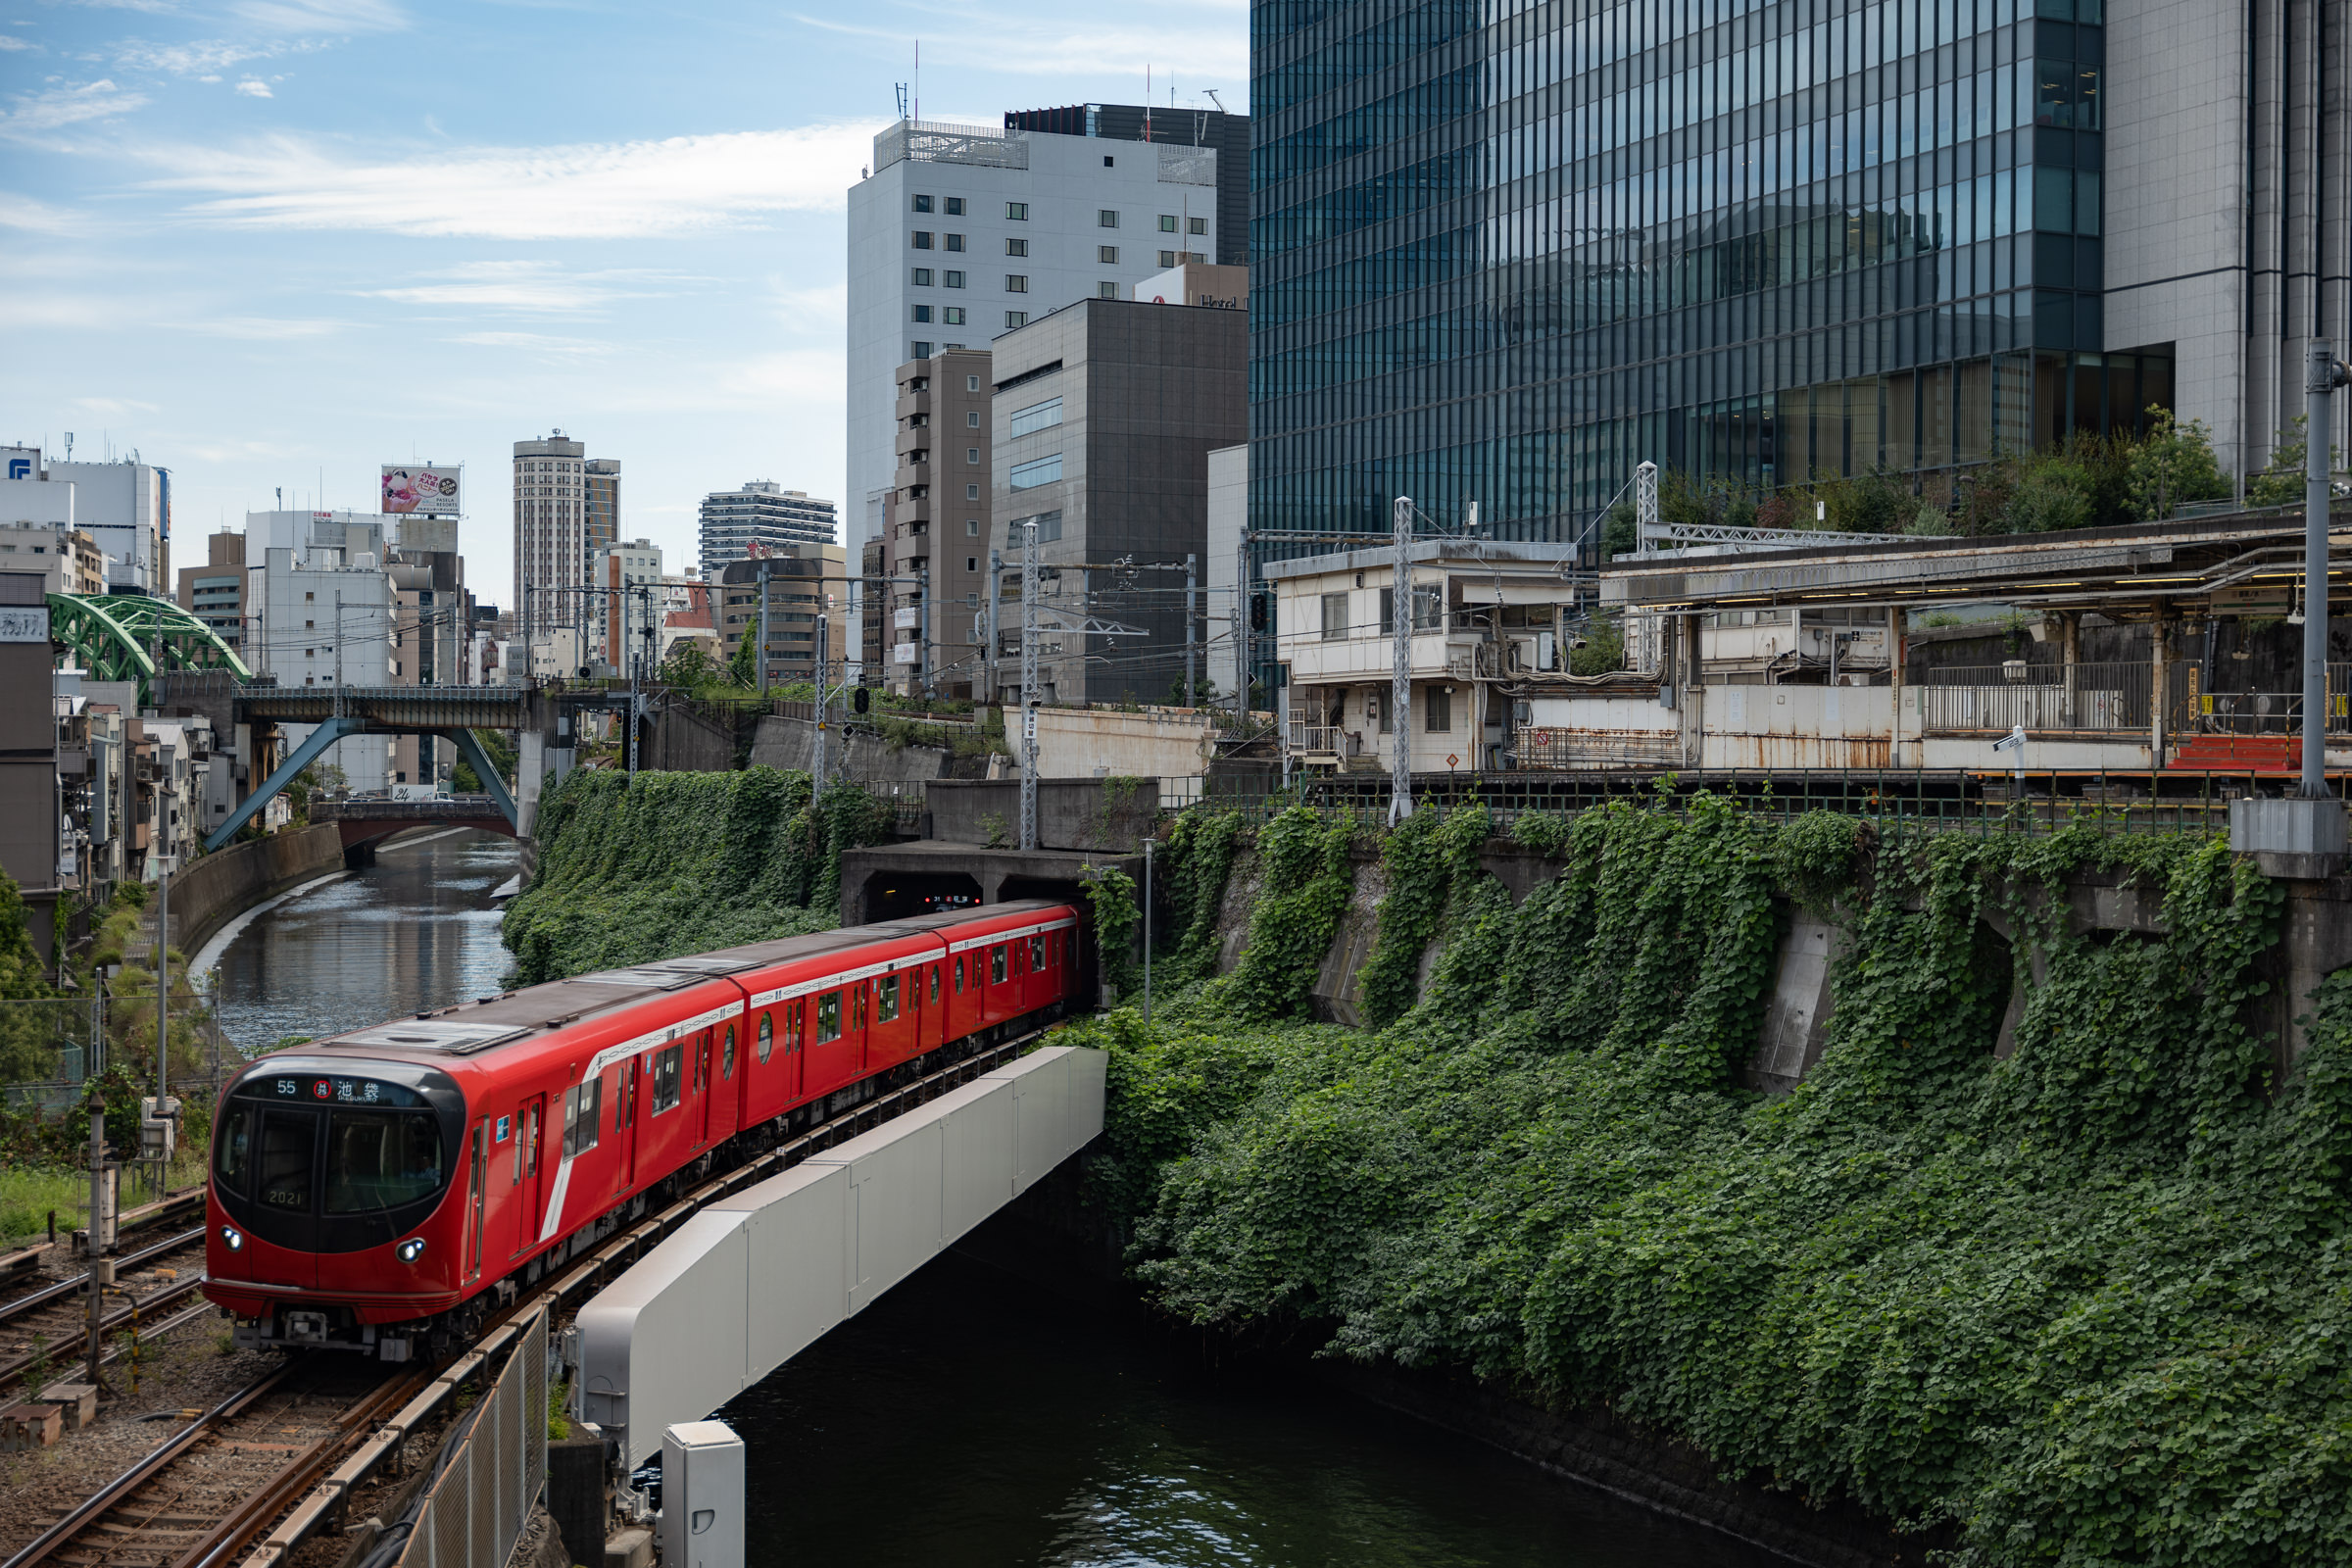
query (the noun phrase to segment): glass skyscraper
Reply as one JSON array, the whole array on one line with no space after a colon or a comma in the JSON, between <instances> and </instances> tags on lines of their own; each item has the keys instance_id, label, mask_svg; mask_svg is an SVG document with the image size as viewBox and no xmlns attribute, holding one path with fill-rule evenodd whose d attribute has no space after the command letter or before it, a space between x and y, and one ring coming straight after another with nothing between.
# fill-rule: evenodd
<instances>
[{"instance_id":1,"label":"glass skyscraper","mask_svg":"<svg viewBox=\"0 0 2352 1568\"><path fill-rule=\"evenodd\" d=\"M1383 530L1399 492L1441 517L1475 500L1502 537L1574 540L1643 461L1763 487L1880 467L1917 475L1932 494L1957 466L2052 442L2070 429L2131 427L2149 404L2173 404L2170 343L2104 353L2102 311L2102 0L1260 0L1252 6L1251 527Z\"/></svg>"}]
</instances>

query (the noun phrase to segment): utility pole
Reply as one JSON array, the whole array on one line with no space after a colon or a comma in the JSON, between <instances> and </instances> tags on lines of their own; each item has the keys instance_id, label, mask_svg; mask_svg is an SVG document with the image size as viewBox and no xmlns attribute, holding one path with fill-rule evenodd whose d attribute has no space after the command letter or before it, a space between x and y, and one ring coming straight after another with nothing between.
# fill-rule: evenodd
<instances>
[{"instance_id":1,"label":"utility pole","mask_svg":"<svg viewBox=\"0 0 2352 1568\"><path fill-rule=\"evenodd\" d=\"M759 674L759 688L762 699L766 699L768 688L769 614L769 561L763 555L759 567L760 601L758 664ZM817 653L819 676L818 683L821 698L823 655L824 649L820 631Z\"/></svg>"},{"instance_id":2,"label":"utility pole","mask_svg":"<svg viewBox=\"0 0 2352 1568\"><path fill-rule=\"evenodd\" d=\"M1393 675L1391 700L1393 734L1391 827L1400 823L1411 811L1410 668L1413 601L1411 550L1413 538L1413 502L1401 494L1395 500L1393 512Z\"/></svg>"},{"instance_id":3,"label":"utility pole","mask_svg":"<svg viewBox=\"0 0 2352 1568\"><path fill-rule=\"evenodd\" d=\"M930 569L927 564L917 570L918 661L919 681L927 703L933 694L931 653L930 599L929 595Z\"/></svg>"},{"instance_id":4,"label":"utility pole","mask_svg":"<svg viewBox=\"0 0 2352 1568\"><path fill-rule=\"evenodd\" d=\"M827 763L827 723L826 695L829 637L829 616L821 611L815 620L814 671L814 712L816 727L813 746L811 784L812 800L824 782Z\"/></svg>"},{"instance_id":5,"label":"utility pole","mask_svg":"<svg viewBox=\"0 0 2352 1568\"><path fill-rule=\"evenodd\" d=\"M1196 591L1197 556L1188 552L1185 563L1186 578L1184 605L1185 626L1185 686L1183 707L1190 709L1197 705L1196 670Z\"/></svg>"},{"instance_id":6,"label":"utility pole","mask_svg":"<svg viewBox=\"0 0 2352 1568\"><path fill-rule=\"evenodd\" d=\"M1039 699L1037 665L1036 614L1040 581L1038 559L1038 525L1034 517L1026 523L1022 567L1022 621L1021 654L1022 672L1021 728L1020 849L1034 852L1038 847L1037 814L1037 768L1036 707Z\"/></svg>"},{"instance_id":7,"label":"utility pole","mask_svg":"<svg viewBox=\"0 0 2352 1568\"><path fill-rule=\"evenodd\" d=\"M1146 1024L1151 1021L1152 991L1152 883L1154 839L1147 837L1144 844L1145 863L1143 912L1144 934L1144 979L1143 1017Z\"/></svg>"},{"instance_id":8,"label":"utility pole","mask_svg":"<svg viewBox=\"0 0 2352 1568\"><path fill-rule=\"evenodd\" d=\"M2322 800L2329 797L2324 771L2328 712L2327 666L2329 612L2328 564L2331 496L2330 469L2333 391L2347 382L2347 368L2336 359L2331 343L2316 339L2309 344L2306 379L2307 407L2307 475L2304 581L2303 672L2303 726L2300 792L2305 799Z\"/></svg>"},{"instance_id":9,"label":"utility pole","mask_svg":"<svg viewBox=\"0 0 2352 1568\"><path fill-rule=\"evenodd\" d=\"M90 1080L87 1105L90 1121L90 1199L87 1234L88 1249L85 1381L94 1386L98 1382L102 1349L103 1298L105 1287L112 1282L112 1265L106 1241L108 1229L106 1222L104 1100L95 1076Z\"/></svg>"},{"instance_id":10,"label":"utility pole","mask_svg":"<svg viewBox=\"0 0 2352 1568\"><path fill-rule=\"evenodd\" d=\"M987 683L986 699L989 704L1001 707L998 667L1001 655L1000 610L1001 604L1001 552L992 547L989 553L989 566L985 607L985 664Z\"/></svg>"},{"instance_id":11,"label":"utility pole","mask_svg":"<svg viewBox=\"0 0 2352 1568\"><path fill-rule=\"evenodd\" d=\"M1253 637L1250 621L1250 531L1246 525L1240 530L1237 552L1232 622L1237 658L1237 677L1235 703L1237 731L1247 726L1251 664L1253 657Z\"/></svg>"}]
</instances>

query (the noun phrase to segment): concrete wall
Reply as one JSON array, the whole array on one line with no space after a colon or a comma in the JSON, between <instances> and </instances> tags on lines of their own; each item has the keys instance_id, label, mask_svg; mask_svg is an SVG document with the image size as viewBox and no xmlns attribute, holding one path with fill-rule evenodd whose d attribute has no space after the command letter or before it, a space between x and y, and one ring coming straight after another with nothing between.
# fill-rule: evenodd
<instances>
[{"instance_id":1,"label":"concrete wall","mask_svg":"<svg viewBox=\"0 0 2352 1568\"><path fill-rule=\"evenodd\" d=\"M309 878L341 869L345 858L338 829L333 823L323 823L254 842L235 844L199 858L172 879L169 944L190 956L225 922L256 904ZM152 950L155 903L151 897L144 919L144 945Z\"/></svg>"},{"instance_id":2,"label":"concrete wall","mask_svg":"<svg viewBox=\"0 0 2352 1568\"><path fill-rule=\"evenodd\" d=\"M828 734L828 773L858 782L923 781L946 778L955 760L954 754L943 749L911 745L893 748L888 741L869 734L846 732L837 727ZM760 718L751 754L751 764L806 771L813 767L816 731L813 721L770 715Z\"/></svg>"},{"instance_id":3,"label":"concrete wall","mask_svg":"<svg viewBox=\"0 0 2352 1568\"><path fill-rule=\"evenodd\" d=\"M1081 780L1102 773L1116 776L1178 779L1200 777L1213 751L1213 731L1206 713L1160 708L1142 710L1039 709L1037 714L1040 777Z\"/></svg>"},{"instance_id":4,"label":"concrete wall","mask_svg":"<svg viewBox=\"0 0 2352 1568\"><path fill-rule=\"evenodd\" d=\"M1039 848L1056 850L1136 851L1159 810L1159 781L1155 778L1114 780L1044 778L1038 784ZM936 781L927 789L934 838L956 843L1018 845L1020 787L1018 779L981 781Z\"/></svg>"},{"instance_id":5,"label":"concrete wall","mask_svg":"<svg viewBox=\"0 0 2352 1568\"><path fill-rule=\"evenodd\" d=\"M641 766L660 770L727 771L734 767L735 746L733 731L679 705L662 709L655 714L646 743L641 748Z\"/></svg>"}]
</instances>

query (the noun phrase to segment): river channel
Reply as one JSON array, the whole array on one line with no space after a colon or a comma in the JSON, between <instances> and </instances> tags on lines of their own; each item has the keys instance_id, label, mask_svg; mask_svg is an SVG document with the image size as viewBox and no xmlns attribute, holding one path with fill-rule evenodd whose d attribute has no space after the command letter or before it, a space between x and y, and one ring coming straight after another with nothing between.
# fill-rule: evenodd
<instances>
[{"instance_id":1,"label":"river channel","mask_svg":"<svg viewBox=\"0 0 2352 1568\"><path fill-rule=\"evenodd\" d=\"M1065 1568L1758 1568L1787 1560L1547 1476L1483 1446L1378 1409L1301 1374L1204 1370L1190 1344L1124 1315L1096 1312L1046 1287L952 1252L892 1292L722 1412L746 1440L753 1513L748 1568L813 1562L940 1568L1050 1565ZM307 885L229 928L198 959L220 970L220 1016L229 1037L250 1049L340 1031L498 990L508 965L491 893L516 870L514 844L466 832L389 847L372 867Z\"/></svg>"}]
</instances>

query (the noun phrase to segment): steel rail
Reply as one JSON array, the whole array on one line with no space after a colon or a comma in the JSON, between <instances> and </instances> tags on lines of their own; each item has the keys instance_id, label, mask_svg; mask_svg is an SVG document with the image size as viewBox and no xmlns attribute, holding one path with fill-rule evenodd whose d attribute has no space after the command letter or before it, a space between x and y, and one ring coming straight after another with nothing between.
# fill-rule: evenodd
<instances>
[{"instance_id":1,"label":"steel rail","mask_svg":"<svg viewBox=\"0 0 2352 1568\"><path fill-rule=\"evenodd\" d=\"M290 1361L271 1369L229 1396L98 1490L9 1560L1 1568L34 1568L140 1485L166 1469L219 1424L236 1415L291 1378L302 1364Z\"/></svg>"},{"instance_id":2,"label":"steel rail","mask_svg":"<svg viewBox=\"0 0 2352 1568\"><path fill-rule=\"evenodd\" d=\"M88 1275L86 1271L0 1304L0 1325L24 1313L58 1300L81 1296L86 1293ZM114 1260L118 1269L134 1268L170 1252L203 1241L206 1229L199 1226Z\"/></svg>"}]
</instances>

